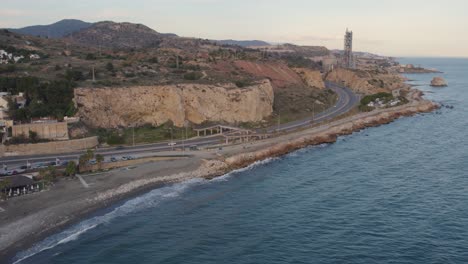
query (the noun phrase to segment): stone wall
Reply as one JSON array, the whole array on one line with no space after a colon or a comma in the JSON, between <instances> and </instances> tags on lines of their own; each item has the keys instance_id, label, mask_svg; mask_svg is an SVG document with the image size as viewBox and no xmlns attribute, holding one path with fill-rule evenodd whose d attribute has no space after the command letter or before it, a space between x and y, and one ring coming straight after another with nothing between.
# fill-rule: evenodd
<instances>
[{"instance_id":1,"label":"stone wall","mask_svg":"<svg viewBox=\"0 0 468 264\"><path fill-rule=\"evenodd\" d=\"M33 144L4 145L0 145L0 157L5 156L28 155L48 154L59 153L64 153L83 150L96 147L98 144L98 137L90 137L88 138L78 139L72 140Z\"/></svg>"},{"instance_id":2,"label":"stone wall","mask_svg":"<svg viewBox=\"0 0 468 264\"><path fill-rule=\"evenodd\" d=\"M29 136L30 131L36 132L39 138L44 139L63 140L67 140L69 139L67 123L65 122L57 122L53 123L40 123L26 124L16 125L12 126L12 136L17 137L22 135Z\"/></svg>"}]
</instances>

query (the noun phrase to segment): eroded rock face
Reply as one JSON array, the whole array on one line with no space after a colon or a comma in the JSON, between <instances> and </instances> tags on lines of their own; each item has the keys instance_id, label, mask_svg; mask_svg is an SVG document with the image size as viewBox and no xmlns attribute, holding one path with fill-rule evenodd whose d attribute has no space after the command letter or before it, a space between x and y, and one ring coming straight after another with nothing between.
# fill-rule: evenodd
<instances>
[{"instance_id":1,"label":"eroded rock face","mask_svg":"<svg viewBox=\"0 0 468 264\"><path fill-rule=\"evenodd\" d=\"M409 86L405 84L405 80L402 76L394 74L371 73L363 70L352 70L339 68L331 72L327 75L326 80L340 84L343 84L355 91L359 93L368 94L373 94L381 92L389 92L392 90L406 88Z\"/></svg>"},{"instance_id":2,"label":"eroded rock face","mask_svg":"<svg viewBox=\"0 0 468 264\"><path fill-rule=\"evenodd\" d=\"M183 126L185 121L197 124L207 121L232 123L241 122L258 122L271 115L274 98L273 87L267 79L253 86L238 89L234 84L218 85L185 84L157 86L142 86L111 88L75 88L75 102L78 108L78 114L86 124L94 127L107 128L112 128L145 125L143 124L159 125L171 121L177 126Z\"/></svg>"},{"instance_id":3,"label":"eroded rock face","mask_svg":"<svg viewBox=\"0 0 468 264\"><path fill-rule=\"evenodd\" d=\"M447 87L448 85L444 78L440 77L434 77L432 81L431 82L431 86L434 87Z\"/></svg>"},{"instance_id":4,"label":"eroded rock face","mask_svg":"<svg viewBox=\"0 0 468 264\"><path fill-rule=\"evenodd\" d=\"M320 71L308 69L306 68L297 68L293 70L295 70L297 74L301 77L306 84L307 86L321 89L325 89L325 85L321 75Z\"/></svg>"}]
</instances>

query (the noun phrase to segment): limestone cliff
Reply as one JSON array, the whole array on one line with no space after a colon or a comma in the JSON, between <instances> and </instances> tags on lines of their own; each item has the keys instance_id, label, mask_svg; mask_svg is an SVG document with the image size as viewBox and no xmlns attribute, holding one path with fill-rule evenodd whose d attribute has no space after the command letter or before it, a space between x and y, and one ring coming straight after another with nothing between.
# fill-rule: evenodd
<instances>
[{"instance_id":1,"label":"limestone cliff","mask_svg":"<svg viewBox=\"0 0 468 264\"><path fill-rule=\"evenodd\" d=\"M404 84L405 80L402 76L396 74L386 73L378 73L369 71L361 70L352 70L339 68L331 72L327 76L325 80L345 85L355 91L359 93L368 94L374 94L380 92L389 92L396 89L408 88L408 85Z\"/></svg>"},{"instance_id":2,"label":"limestone cliff","mask_svg":"<svg viewBox=\"0 0 468 264\"><path fill-rule=\"evenodd\" d=\"M186 84L155 86L145 86L102 88L75 88L75 102L78 108L78 114L86 124L94 127L107 128L112 128L144 125L145 124L158 125L171 121L177 126L183 126L185 121L197 124L207 121L232 123L241 122L253 122L260 121L272 114L274 95L272 86L268 79L251 86L238 89L234 84L216 85Z\"/></svg>"},{"instance_id":3,"label":"limestone cliff","mask_svg":"<svg viewBox=\"0 0 468 264\"><path fill-rule=\"evenodd\" d=\"M294 68L295 71L303 80L309 87L313 87L321 89L325 89L325 85L320 72L321 71L304 68Z\"/></svg>"}]
</instances>

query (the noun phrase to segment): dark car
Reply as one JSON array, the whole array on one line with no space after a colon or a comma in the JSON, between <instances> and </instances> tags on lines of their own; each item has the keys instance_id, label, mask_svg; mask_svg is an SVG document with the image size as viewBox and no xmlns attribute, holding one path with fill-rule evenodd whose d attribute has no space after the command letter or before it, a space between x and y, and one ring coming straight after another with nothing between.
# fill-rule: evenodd
<instances>
[{"instance_id":1,"label":"dark car","mask_svg":"<svg viewBox=\"0 0 468 264\"><path fill-rule=\"evenodd\" d=\"M112 156L110 160L112 161L110 162L117 162L118 161L117 158L113 157Z\"/></svg>"}]
</instances>

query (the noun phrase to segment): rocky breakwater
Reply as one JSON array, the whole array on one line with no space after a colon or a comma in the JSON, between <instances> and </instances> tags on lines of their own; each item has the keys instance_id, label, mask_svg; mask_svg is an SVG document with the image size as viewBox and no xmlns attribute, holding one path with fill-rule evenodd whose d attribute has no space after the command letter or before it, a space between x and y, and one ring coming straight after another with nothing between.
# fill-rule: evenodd
<instances>
[{"instance_id":1,"label":"rocky breakwater","mask_svg":"<svg viewBox=\"0 0 468 264\"><path fill-rule=\"evenodd\" d=\"M419 113L430 112L438 108L440 106L432 102L418 98L409 104L393 108L377 110L368 113L364 113L341 120L336 121L330 124L300 132L295 137L283 141L280 139L276 140L280 143L251 152L234 155L225 159L226 167L232 169L241 168L260 160L273 157L277 157L308 146L329 143L333 143L337 140L338 136L348 135L366 128L378 126L389 123L403 116L411 116Z\"/></svg>"},{"instance_id":2,"label":"rocky breakwater","mask_svg":"<svg viewBox=\"0 0 468 264\"><path fill-rule=\"evenodd\" d=\"M274 97L272 84L267 79L247 87L239 88L233 84L219 84L215 85L195 84L186 84L151 86L114 87L96 88L75 88L75 102L78 109L78 114L85 123L93 127L110 128L137 126L146 124L159 125L171 121L177 126L183 126L186 121L196 124L200 124L206 121L234 123L239 122L258 122L272 114Z\"/></svg>"}]
</instances>

